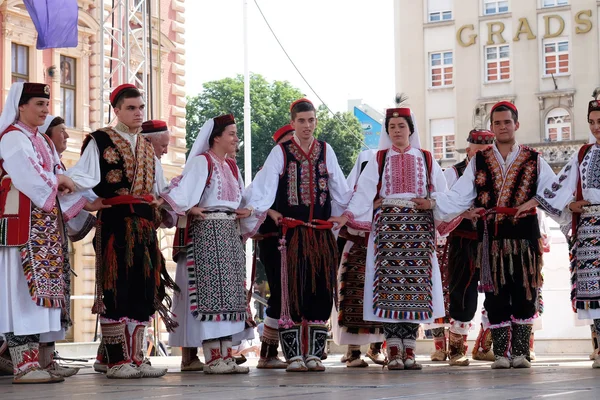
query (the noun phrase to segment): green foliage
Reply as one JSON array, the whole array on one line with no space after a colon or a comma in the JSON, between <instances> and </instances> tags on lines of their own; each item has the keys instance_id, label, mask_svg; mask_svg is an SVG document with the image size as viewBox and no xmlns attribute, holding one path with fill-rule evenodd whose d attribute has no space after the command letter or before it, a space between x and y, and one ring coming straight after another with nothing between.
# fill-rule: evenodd
<instances>
[{"instance_id":1,"label":"green foliage","mask_svg":"<svg viewBox=\"0 0 600 400\"><path fill-rule=\"evenodd\" d=\"M250 78L250 93L252 128L252 173L253 177L263 164L274 145L272 138L273 133L282 126L290 122L289 105L295 100L303 96L302 92L286 81L276 81L269 83L262 75L252 74ZM203 91L199 95L188 98L186 109L186 147L190 150L202 125L209 118L228 113L232 113L236 118L238 135L243 142L244 134L244 80L242 74L235 77L205 83ZM315 136L330 144L336 153L340 166L345 174L349 173L361 148L362 131L358 120L350 113L336 113L352 133L336 118L334 118L322 105L318 111L318 124ZM241 143L237 161L243 176L244 166L243 143Z\"/></svg>"},{"instance_id":2,"label":"green foliage","mask_svg":"<svg viewBox=\"0 0 600 400\"><path fill-rule=\"evenodd\" d=\"M289 123L289 105L295 100L303 96L301 91L286 81L267 82L265 78L257 74L251 74L250 79L250 88L252 144L252 171L254 176L263 163L274 146L272 138L273 133L282 126ZM234 77L205 83L203 92L196 96L188 98L186 109L186 138L187 148L190 149L202 125L209 118L228 113L232 113L236 118L238 134L242 142L244 135L244 80L242 74ZM244 169L243 143L241 143L238 159L238 163L243 177Z\"/></svg>"}]
</instances>

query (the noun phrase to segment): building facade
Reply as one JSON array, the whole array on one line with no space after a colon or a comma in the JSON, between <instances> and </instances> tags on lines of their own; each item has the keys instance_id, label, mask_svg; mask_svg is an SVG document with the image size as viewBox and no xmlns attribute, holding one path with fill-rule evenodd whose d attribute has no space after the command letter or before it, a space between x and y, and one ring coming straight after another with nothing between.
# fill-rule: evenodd
<instances>
[{"instance_id":1,"label":"building facade","mask_svg":"<svg viewBox=\"0 0 600 400\"><path fill-rule=\"evenodd\" d=\"M600 85L600 29L600 3L594 0L395 0L396 89L409 95L409 103L415 110L423 142L445 167L461 160L468 133L472 128L489 128L489 111L494 102L505 100L513 102L519 109L520 128L517 133L517 140L540 150L555 169L560 168L575 150L588 138L587 105L595 88Z\"/></svg>"},{"instance_id":2,"label":"building facade","mask_svg":"<svg viewBox=\"0 0 600 400\"><path fill-rule=\"evenodd\" d=\"M103 126L101 109L105 106L108 91L101 91L102 83L110 69L110 61L105 61L111 52L111 42L102 31L102 19L110 12L111 2L105 0L105 10L101 9L101 0L78 0L79 9L78 26L79 45L75 48L36 50L37 33L22 0L0 0L0 18L2 23L0 33L0 108L2 108L12 83L19 81L44 82L51 86L51 115L61 116L65 119L69 134L68 147L62 158L67 167L71 166L78 160L83 139L89 133ZM131 0L131 6L146 1L150 7L152 15L150 25L153 46L147 57L152 57L152 69L151 78L153 89L146 101L152 108L154 118L168 122L172 135L169 153L161 158L166 177L171 178L179 174L185 161L185 79L184 0ZM97 317L91 314L94 291L94 251L92 245L93 233L72 247L72 265L77 276L73 280L73 314L74 326L69 335L69 339L77 342L92 341ZM172 241L170 231L159 231L165 255L169 261ZM129 62L133 65L142 62L133 50ZM124 82L114 78L113 88ZM170 271L174 274L174 264L170 262ZM100 64L105 59L104 68Z\"/></svg>"}]
</instances>

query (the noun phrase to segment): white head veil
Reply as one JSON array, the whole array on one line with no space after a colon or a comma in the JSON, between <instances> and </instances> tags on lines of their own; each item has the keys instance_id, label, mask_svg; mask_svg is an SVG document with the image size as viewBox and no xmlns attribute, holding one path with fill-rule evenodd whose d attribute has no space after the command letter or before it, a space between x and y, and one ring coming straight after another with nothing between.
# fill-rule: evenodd
<instances>
[{"instance_id":1,"label":"white head veil","mask_svg":"<svg viewBox=\"0 0 600 400\"><path fill-rule=\"evenodd\" d=\"M594 135L590 132L589 137L588 143L591 144L595 144L597 141Z\"/></svg>"},{"instance_id":2,"label":"white head veil","mask_svg":"<svg viewBox=\"0 0 600 400\"><path fill-rule=\"evenodd\" d=\"M186 173L189 168L190 162L193 158L205 152L209 149L209 139L214 127L214 118L212 118L207 120L201 128L196 138L192 148L190 152L184 168L183 173Z\"/></svg>"},{"instance_id":3,"label":"white head veil","mask_svg":"<svg viewBox=\"0 0 600 400\"><path fill-rule=\"evenodd\" d=\"M409 143L411 147L415 148L420 149L421 147L418 129L415 115L411 110L411 117L414 127L414 132L410 135L409 139ZM392 147L392 143L388 135L385 119L382 125L382 131L380 137L378 148L380 150L384 150L388 149ZM384 116L386 113L384 111Z\"/></svg>"},{"instance_id":4,"label":"white head veil","mask_svg":"<svg viewBox=\"0 0 600 400\"><path fill-rule=\"evenodd\" d=\"M22 93L24 84L21 82L16 82L18 83L13 83L11 87L5 103L5 105L0 116L0 133L7 129L11 125L15 123L18 119L19 115L19 110L18 106Z\"/></svg>"},{"instance_id":5,"label":"white head veil","mask_svg":"<svg viewBox=\"0 0 600 400\"><path fill-rule=\"evenodd\" d=\"M38 126L38 131L42 133L46 134L49 127L49 126L54 119L55 117L51 115L47 115L46 119L43 125L39 127Z\"/></svg>"}]
</instances>

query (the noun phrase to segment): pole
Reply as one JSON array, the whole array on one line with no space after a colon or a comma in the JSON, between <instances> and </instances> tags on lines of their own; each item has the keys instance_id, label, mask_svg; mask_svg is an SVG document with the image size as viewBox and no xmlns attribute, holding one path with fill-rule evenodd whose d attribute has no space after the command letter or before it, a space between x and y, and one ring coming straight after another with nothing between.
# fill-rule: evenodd
<instances>
[{"instance_id":1,"label":"pole","mask_svg":"<svg viewBox=\"0 0 600 400\"><path fill-rule=\"evenodd\" d=\"M251 115L250 92L250 80L248 62L248 55L249 51L248 44L248 0L243 0L243 20L244 66L244 153L244 170L245 168L244 178L245 184L249 185L252 179L251 140ZM250 282L252 271L252 262L253 258L252 253L253 248L251 239L246 242L246 279L248 283L248 289L252 288L252 282Z\"/></svg>"}]
</instances>

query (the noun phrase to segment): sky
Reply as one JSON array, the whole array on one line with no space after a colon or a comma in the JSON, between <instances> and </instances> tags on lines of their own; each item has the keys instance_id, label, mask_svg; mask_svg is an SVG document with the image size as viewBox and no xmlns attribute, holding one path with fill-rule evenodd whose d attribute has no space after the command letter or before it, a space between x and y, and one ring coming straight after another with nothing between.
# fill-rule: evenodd
<instances>
[{"instance_id":1,"label":"sky","mask_svg":"<svg viewBox=\"0 0 600 400\"><path fill-rule=\"evenodd\" d=\"M394 49L393 0L256 0L275 33L298 68L312 87L334 112L347 110L348 99L362 99L364 103L381 110L394 104L395 87L394 76ZM222 79L244 73L243 6L243 0L189 0L185 2L186 14L186 93L191 96L201 93L204 82ZM321 103L296 71L277 43L258 10L254 0L248 0L248 16L249 68L250 72L263 75L268 81L287 80L317 104Z\"/></svg>"}]
</instances>

